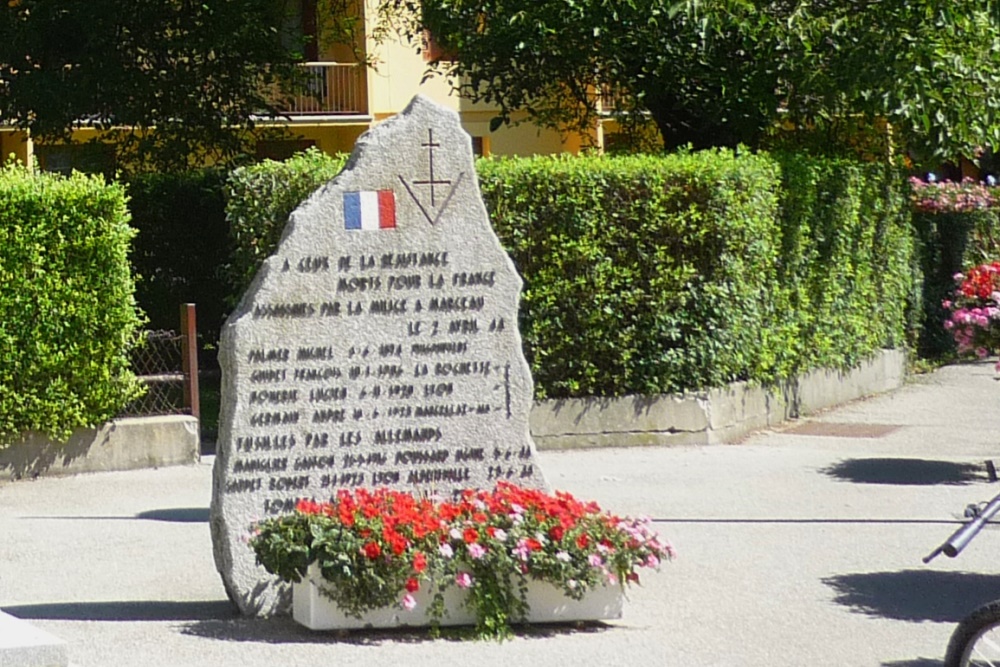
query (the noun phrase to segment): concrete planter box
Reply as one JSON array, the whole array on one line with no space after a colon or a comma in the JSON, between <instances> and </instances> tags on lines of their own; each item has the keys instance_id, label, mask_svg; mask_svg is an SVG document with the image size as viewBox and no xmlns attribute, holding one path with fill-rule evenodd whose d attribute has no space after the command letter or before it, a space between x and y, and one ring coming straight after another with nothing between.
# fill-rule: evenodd
<instances>
[{"instance_id":1,"label":"concrete planter box","mask_svg":"<svg viewBox=\"0 0 1000 667\"><path fill-rule=\"evenodd\" d=\"M16 479L43 476L71 475L80 473L148 468L196 463L200 456L198 419L185 415L116 419L97 428L76 430L66 443L55 442L43 434L27 433L18 440L0 448L0 476Z\"/></svg>"},{"instance_id":2,"label":"concrete planter box","mask_svg":"<svg viewBox=\"0 0 1000 667\"><path fill-rule=\"evenodd\" d=\"M531 432L538 449L562 449L616 446L704 445L733 442L756 430L775 426L785 421L852 400L898 388L906 378L906 356L903 350L884 350L848 371L821 369L808 372L774 387L753 386L743 382L708 391L675 395L666 395L547 400L536 403L530 415Z\"/></svg>"},{"instance_id":3,"label":"concrete planter box","mask_svg":"<svg viewBox=\"0 0 1000 667\"><path fill-rule=\"evenodd\" d=\"M432 595L423 589L414 594L418 604L411 612L399 608L383 609L372 612L359 619L345 615L335 604L322 594L315 582L321 581L318 566L313 564L303 582L292 586L294 620L312 630L342 630L372 628L422 627L431 624L426 614ZM548 583L529 580L527 599L530 606L528 621L532 623L548 623L621 619L624 602L624 592L621 586L606 586L592 591L581 600L573 600ZM466 593L455 586L445 591L445 605L447 613L441 620L441 626L475 625L475 616L461 604Z\"/></svg>"}]
</instances>

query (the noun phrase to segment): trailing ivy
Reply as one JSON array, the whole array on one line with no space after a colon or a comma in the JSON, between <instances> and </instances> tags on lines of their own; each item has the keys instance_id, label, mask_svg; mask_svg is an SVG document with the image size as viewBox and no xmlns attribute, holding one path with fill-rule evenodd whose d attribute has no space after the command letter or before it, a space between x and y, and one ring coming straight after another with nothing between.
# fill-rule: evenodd
<instances>
[{"instance_id":1,"label":"trailing ivy","mask_svg":"<svg viewBox=\"0 0 1000 667\"><path fill-rule=\"evenodd\" d=\"M10 163L0 170L0 387L0 432L6 439L32 429L64 439L76 427L95 425L114 416L140 391L129 369L128 352L140 322L133 296L134 287L127 256L131 237L124 187L106 184L102 178L77 174L67 178L51 174L37 174L24 167Z\"/></svg>"}]
</instances>

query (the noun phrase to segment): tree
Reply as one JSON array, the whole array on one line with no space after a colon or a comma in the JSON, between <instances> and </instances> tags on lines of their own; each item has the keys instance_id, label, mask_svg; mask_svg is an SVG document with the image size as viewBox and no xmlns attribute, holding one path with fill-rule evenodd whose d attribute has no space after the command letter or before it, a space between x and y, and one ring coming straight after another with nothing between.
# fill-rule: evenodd
<instances>
[{"instance_id":1,"label":"tree","mask_svg":"<svg viewBox=\"0 0 1000 667\"><path fill-rule=\"evenodd\" d=\"M1000 144L1000 41L995 4L987 0L923 0L903 3L874 0L533 0L426 0L419 5L408 0L383 0L384 16L409 16L404 32L414 40L429 32L454 58L435 62L435 69L450 75L463 96L499 107L499 122L507 122L522 108L543 124L576 129L592 128L598 111L597 92L610 93L626 126L650 119L668 146L760 145L778 123L832 132L843 117L889 121L909 148L924 155L951 156L982 144Z\"/></svg>"},{"instance_id":2,"label":"tree","mask_svg":"<svg viewBox=\"0 0 1000 667\"><path fill-rule=\"evenodd\" d=\"M11 0L0 4L0 118L44 140L67 140L75 127L91 126L108 131L120 150L142 165L163 168L181 167L204 160L228 160L241 152L256 117L273 112L274 95L281 81L290 80L297 49L281 32L285 3L271 0Z\"/></svg>"}]
</instances>

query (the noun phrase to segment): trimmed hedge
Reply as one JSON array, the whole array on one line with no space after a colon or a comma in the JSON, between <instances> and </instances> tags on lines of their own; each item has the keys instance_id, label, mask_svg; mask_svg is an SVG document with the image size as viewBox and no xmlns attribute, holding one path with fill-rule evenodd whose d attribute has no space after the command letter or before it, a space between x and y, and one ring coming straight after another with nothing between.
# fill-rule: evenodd
<instances>
[{"instance_id":1,"label":"trimmed hedge","mask_svg":"<svg viewBox=\"0 0 1000 667\"><path fill-rule=\"evenodd\" d=\"M230 305L235 305L252 280L258 268L275 250L291 212L319 187L339 174L347 160L347 155L330 156L314 148L310 148L285 161L266 160L256 164L240 168L232 172L225 185L226 207L225 211L234 247L231 262L226 271L231 292Z\"/></svg>"},{"instance_id":2,"label":"trimmed hedge","mask_svg":"<svg viewBox=\"0 0 1000 667\"><path fill-rule=\"evenodd\" d=\"M637 156L480 161L479 168L483 193L495 228L526 282L523 297L521 329L539 396L555 397L673 392L774 375L782 361L769 353L780 331L769 324L776 316L769 296L778 289L775 257L780 239L777 223L779 170L774 162L764 157L720 151L661 157Z\"/></svg>"},{"instance_id":3,"label":"trimmed hedge","mask_svg":"<svg viewBox=\"0 0 1000 667\"><path fill-rule=\"evenodd\" d=\"M477 165L484 197L498 235L525 279L520 326L539 397L604 396L698 390L740 380L768 383L817 366L847 368L880 348L904 346L916 336L917 285L913 268L913 244L903 176L893 168L838 159L710 151L666 156L564 157L480 161ZM242 287L276 246L285 220L295 206L343 165L317 153L298 160L247 167L230 185L228 207L240 258L235 264ZM330 171L313 173L318 164Z\"/></svg>"},{"instance_id":4,"label":"trimmed hedge","mask_svg":"<svg viewBox=\"0 0 1000 667\"><path fill-rule=\"evenodd\" d=\"M140 322L133 296L134 288L127 255L133 232L129 226L124 187L106 184L100 176L37 174L22 166L9 164L0 170L0 391L0 435L13 436L31 429L65 439L75 427L96 425L116 415L141 390L129 369L128 353Z\"/></svg>"},{"instance_id":5,"label":"trimmed hedge","mask_svg":"<svg viewBox=\"0 0 1000 667\"><path fill-rule=\"evenodd\" d=\"M132 264L137 275L136 300L147 316L149 329L179 330L179 304L192 302L197 305L198 327L204 342L216 344L226 312L226 302L229 292L223 279L223 269L228 263L233 250L225 217L223 190L227 175L223 170L204 169L181 173L149 173L136 175L127 183L132 224L137 231L131 256Z\"/></svg>"},{"instance_id":6,"label":"trimmed hedge","mask_svg":"<svg viewBox=\"0 0 1000 667\"><path fill-rule=\"evenodd\" d=\"M494 225L526 280L521 326L540 397L599 396L703 389L738 380L768 383L817 366L846 368L882 347L905 346L914 290L907 208L901 174L883 167L827 158L772 157L719 151L656 157L515 160L480 163L481 182Z\"/></svg>"}]
</instances>

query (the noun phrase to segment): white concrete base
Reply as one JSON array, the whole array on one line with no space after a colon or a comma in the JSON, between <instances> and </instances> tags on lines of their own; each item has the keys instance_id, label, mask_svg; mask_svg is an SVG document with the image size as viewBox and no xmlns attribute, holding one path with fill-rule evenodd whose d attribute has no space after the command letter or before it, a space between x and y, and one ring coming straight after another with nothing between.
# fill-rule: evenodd
<instances>
[{"instance_id":1,"label":"white concrete base","mask_svg":"<svg viewBox=\"0 0 1000 667\"><path fill-rule=\"evenodd\" d=\"M754 386L744 382L734 383L722 388L685 394L548 400L536 403L530 415L531 432L538 449L569 449L573 448L715 444L735 441L755 430L775 426L787 420L863 397L895 389L902 385L906 376L906 356L903 350L883 350L849 371L813 370L774 387Z\"/></svg>"},{"instance_id":2,"label":"white concrete base","mask_svg":"<svg viewBox=\"0 0 1000 667\"><path fill-rule=\"evenodd\" d=\"M26 622L11 616L0 611L0 664L4 667L68 667L68 654L66 644L61 640L46 632L32 626Z\"/></svg>"},{"instance_id":3,"label":"white concrete base","mask_svg":"<svg viewBox=\"0 0 1000 667\"><path fill-rule=\"evenodd\" d=\"M79 429L64 443L55 442L43 434L29 432L14 442L0 446L0 476L16 479L44 476L70 475L79 473L137 469L196 463L200 455L200 441L197 418L185 415L117 419L94 429Z\"/></svg>"},{"instance_id":4,"label":"white concrete base","mask_svg":"<svg viewBox=\"0 0 1000 667\"><path fill-rule=\"evenodd\" d=\"M432 597L431 593L422 589L414 594L418 605L411 611L395 608L377 610L359 619L345 615L337 606L321 593L314 581L321 580L316 564L310 567L308 577L299 584L293 584L293 619L311 630L339 630L373 628L418 627L431 625L426 613ZM621 619L623 610L624 592L621 586L605 586L591 592L579 601L565 596L561 591L546 583L529 580L527 598L530 608L527 620L532 623L553 623ZM475 616L462 603L466 593L457 588L450 588L445 593L445 606L447 613L439 625L446 626L475 625Z\"/></svg>"}]
</instances>

